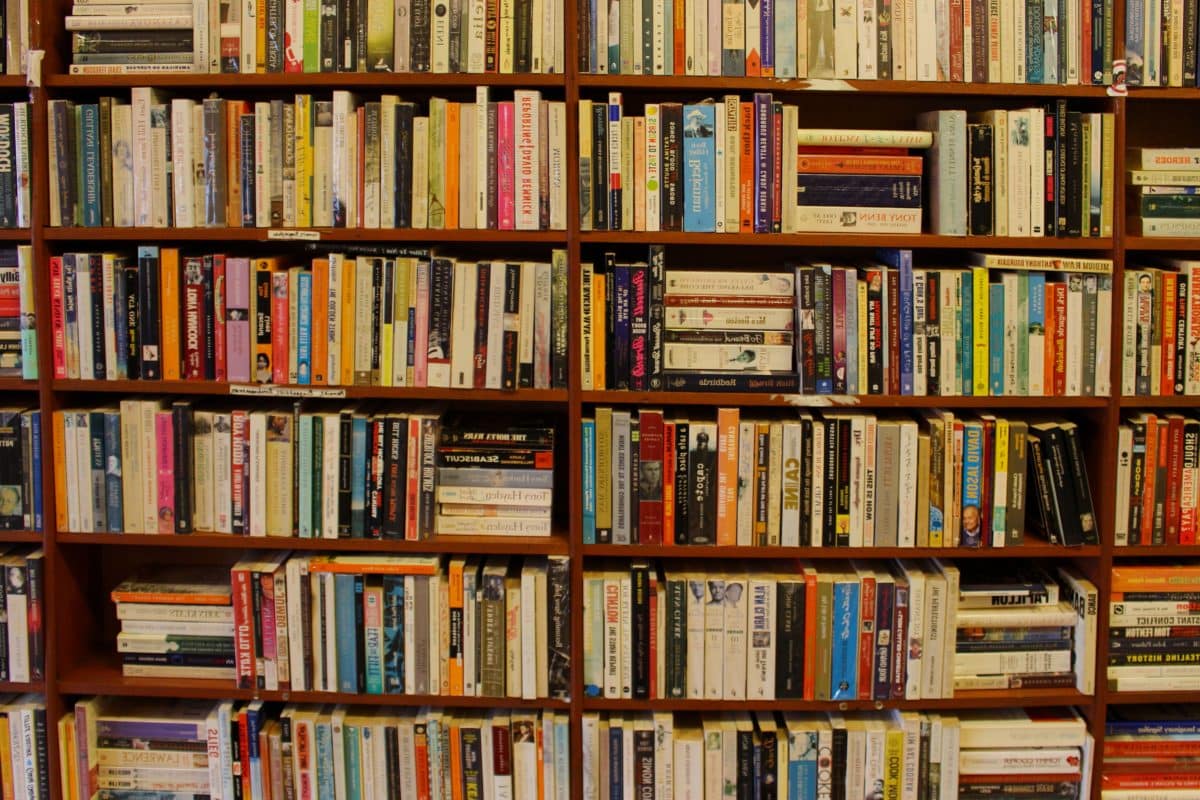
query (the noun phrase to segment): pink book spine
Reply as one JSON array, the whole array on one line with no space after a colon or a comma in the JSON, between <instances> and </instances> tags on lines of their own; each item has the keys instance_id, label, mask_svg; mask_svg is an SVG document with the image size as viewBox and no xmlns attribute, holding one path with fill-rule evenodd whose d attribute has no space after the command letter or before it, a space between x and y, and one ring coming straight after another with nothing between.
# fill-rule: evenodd
<instances>
[{"instance_id":1,"label":"pink book spine","mask_svg":"<svg viewBox=\"0 0 1200 800\"><path fill-rule=\"evenodd\" d=\"M65 379L67 376L65 346L65 324L63 302L63 292L62 261L61 257L55 256L50 259L52 340L54 365L54 378Z\"/></svg>"},{"instance_id":2,"label":"pink book spine","mask_svg":"<svg viewBox=\"0 0 1200 800\"><path fill-rule=\"evenodd\" d=\"M284 271L272 273L272 310L271 330L272 348L272 382L278 385L285 385L289 383L288 367L289 363L289 274Z\"/></svg>"},{"instance_id":3,"label":"pink book spine","mask_svg":"<svg viewBox=\"0 0 1200 800\"><path fill-rule=\"evenodd\" d=\"M245 448L248 423L247 412L243 410L234 410L231 416L231 495L232 532L236 534L246 534L248 527L248 509L246 505L245 478L246 472Z\"/></svg>"},{"instance_id":4,"label":"pink book spine","mask_svg":"<svg viewBox=\"0 0 1200 800\"><path fill-rule=\"evenodd\" d=\"M214 358L214 381L223 382L227 380L226 284L226 263L224 255L216 255L213 259L213 309L214 319L213 336Z\"/></svg>"},{"instance_id":5,"label":"pink book spine","mask_svg":"<svg viewBox=\"0 0 1200 800\"><path fill-rule=\"evenodd\" d=\"M277 664L277 646L275 608L275 591L273 574L263 572L260 577L262 599L261 604L261 619L264 663L268 665L273 665ZM278 689L277 670L274 666L268 666L265 670L267 679L265 689L270 690Z\"/></svg>"},{"instance_id":6,"label":"pink book spine","mask_svg":"<svg viewBox=\"0 0 1200 800\"><path fill-rule=\"evenodd\" d=\"M846 345L846 305L848 301L844 276L842 270L834 268L832 285L833 303L833 315L834 391L845 392L847 360Z\"/></svg>"},{"instance_id":7,"label":"pink book spine","mask_svg":"<svg viewBox=\"0 0 1200 800\"><path fill-rule=\"evenodd\" d=\"M226 301L227 373L229 382L246 383L250 382L251 355L250 328L250 263L248 258L230 258L226 263L227 297Z\"/></svg>"},{"instance_id":8,"label":"pink book spine","mask_svg":"<svg viewBox=\"0 0 1200 800\"><path fill-rule=\"evenodd\" d=\"M418 531L419 510L418 505L420 462L421 423L420 418L409 418L406 459L406 497L405 540L414 541L419 538Z\"/></svg>"},{"instance_id":9,"label":"pink book spine","mask_svg":"<svg viewBox=\"0 0 1200 800\"><path fill-rule=\"evenodd\" d=\"M158 411L155 416L155 425L158 483L157 487L158 505L158 534L173 534L175 530L174 511L175 507L174 486L173 420L171 411Z\"/></svg>"},{"instance_id":10,"label":"pink book spine","mask_svg":"<svg viewBox=\"0 0 1200 800\"><path fill-rule=\"evenodd\" d=\"M417 289L413 362L414 370L414 386L427 387L429 302L430 286L430 262L422 261L417 266Z\"/></svg>"},{"instance_id":11,"label":"pink book spine","mask_svg":"<svg viewBox=\"0 0 1200 800\"><path fill-rule=\"evenodd\" d=\"M497 141L498 228L502 230L513 230L515 226L514 113L514 104L510 102L498 102Z\"/></svg>"}]
</instances>

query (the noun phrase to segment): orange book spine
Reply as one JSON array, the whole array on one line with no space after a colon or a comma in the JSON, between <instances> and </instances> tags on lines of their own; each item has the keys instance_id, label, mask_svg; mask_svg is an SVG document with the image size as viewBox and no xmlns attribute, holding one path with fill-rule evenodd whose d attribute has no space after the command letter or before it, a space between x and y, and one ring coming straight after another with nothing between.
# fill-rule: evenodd
<instances>
[{"instance_id":1,"label":"orange book spine","mask_svg":"<svg viewBox=\"0 0 1200 800\"><path fill-rule=\"evenodd\" d=\"M1052 301L1053 295L1053 284L1047 283L1045 287L1045 298L1048 302L1044 303L1045 324L1043 330L1047 333L1044 337L1043 374L1043 395L1048 396L1054 396L1054 378L1057 344L1057 337L1051 334L1056 330L1055 305Z\"/></svg>"},{"instance_id":2,"label":"orange book spine","mask_svg":"<svg viewBox=\"0 0 1200 800\"><path fill-rule=\"evenodd\" d=\"M461 627L463 623L463 574L464 562L460 560L451 560L449 567L448 604L450 613L450 625L457 630L457 652L452 645L448 661L449 693L454 696L462 696L464 692L463 661L463 641ZM451 643L455 640L454 631L451 632Z\"/></svg>"},{"instance_id":3,"label":"orange book spine","mask_svg":"<svg viewBox=\"0 0 1200 800\"><path fill-rule=\"evenodd\" d=\"M110 598L113 602L122 603L139 603L201 605L230 605L230 594L211 594L202 592L184 593L145 591L122 591L115 589L110 592Z\"/></svg>"},{"instance_id":4,"label":"orange book spine","mask_svg":"<svg viewBox=\"0 0 1200 800\"><path fill-rule=\"evenodd\" d=\"M676 471L675 448L676 424L667 420L664 424L663 477L663 545L675 545L675 487Z\"/></svg>"},{"instance_id":5,"label":"orange book spine","mask_svg":"<svg viewBox=\"0 0 1200 800\"><path fill-rule=\"evenodd\" d=\"M354 386L354 343L355 297L356 263L354 259L343 259L342 270L342 304L340 312L341 332L341 365L340 386Z\"/></svg>"},{"instance_id":6,"label":"orange book spine","mask_svg":"<svg viewBox=\"0 0 1200 800\"><path fill-rule=\"evenodd\" d=\"M255 260L253 267L255 300L254 315L254 349L255 365L253 375L255 381L261 383L270 383L272 379L272 297L271 274L275 265L271 259L261 258Z\"/></svg>"},{"instance_id":7,"label":"orange book spine","mask_svg":"<svg viewBox=\"0 0 1200 800\"><path fill-rule=\"evenodd\" d=\"M686 17L686 0L673 0L673 59L674 67L672 75L680 76L688 74L686 51L687 41L685 21ZM606 55L602 55L599 60L607 61Z\"/></svg>"},{"instance_id":8,"label":"orange book spine","mask_svg":"<svg viewBox=\"0 0 1200 800\"><path fill-rule=\"evenodd\" d=\"M312 306L311 317L312 321L311 342L311 375L313 385L326 385L328 381L326 372L328 365L328 316L326 300L329 289L329 262L327 258L317 258L312 261Z\"/></svg>"},{"instance_id":9,"label":"orange book spine","mask_svg":"<svg viewBox=\"0 0 1200 800\"><path fill-rule=\"evenodd\" d=\"M1142 496L1141 540L1143 544L1151 544L1154 524L1154 511L1156 476L1156 471L1159 449L1159 429L1157 417L1152 414L1146 414L1146 439L1144 481Z\"/></svg>"},{"instance_id":10,"label":"orange book spine","mask_svg":"<svg viewBox=\"0 0 1200 800\"><path fill-rule=\"evenodd\" d=\"M1161 273L1161 290L1157 295L1161 305L1158 318L1162 320L1161 327L1161 338L1160 383L1159 394L1168 396L1175 394L1175 346L1177 287L1177 273L1166 271Z\"/></svg>"},{"instance_id":11,"label":"orange book spine","mask_svg":"<svg viewBox=\"0 0 1200 800\"><path fill-rule=\"evenodd\" d=\"M754 226L754 108L753 103L740 103L740 127L739 192L739 206L740 232L748 233L753 232Z\"/></svg>"},{"instance_id":12,"label":"orange book spine","mask_svg":"<svg viewBox=\"0 0 1200 800\"><path fill-rule=\"evenodd\" d=\"M445 229L455 229L459 228L459 209L458 205L459 191L460 104L456 102L447 102L446 107L445 179Z\"/></svg>"},{"instance_id":13,"label":"orange book spine","mask_svg":"<svg viewBox=\"0 0 1200 800\"><path fill-rule=\"evenodd\" d=\"M732 546L737 544L737 487L739 410L735 408L719 408L717 414L718 457L717 478L716 541L719 546Z\"/></svg>"},{"instance_id":14,"label":"orange book spine","mask_svg":"<svg viewBox=\"0 0 1200 800\"><path fill-rule=\"evenodd\" d=\"M449 740L450 744L450 757L451 785L450 800L463 800L463 791L461 729L458 724L451 723Z\"/></svg>"},{"instance_id":15,"label":"orange book spine","mask_svg":"<svg viewBox=\"0 0 1200 800\"><path fill-rule=\"evenodd\" d=\"M817 628L817 574L811 570L804 570L805 590L805 615L804 630L808 632L815 632ZM815 697L816 647L806 647L804 652L803 679L802 683L803 699L812 701Z\"/></svg>"},{"instance_id":16,"label":"orange book spine","mask_svg":"<svg viewBox=\"0 0 1200 800\"><path fill-rule=\"evenodd\" d=\"M180 304L180 276L179 251L174 248L162 248L161 253L160 271L161 333L161 351L160 355L163 379L169 381L180 380L181 365L180 344L180 322L179 318Z\"/></svg>"},{"instance_id":17,"label":"orange book spine","mask_svg":"<svg viewBox=\"0 0 1200 800\"><path fill-rule=\"evenodd\" d=\"M357 195L356 218L353 224L348 218L347 227L365 227L365 198L366 176L365 166L366 142L365 107L360 106L356 111L357 121L357 139L356 162L355 166L357 177L356 191Z\"/></svg>"},{"instance_id":18,"label":"orange book spine","mask_svg":"<svg viewBox=\"0 0 1200 800\"><path fill-rule=\"evenodd\" d=\"M596 390L606 390L606 334L602 317L594 315L593 329L593 385ZM604 274L593 274L593 309L604 309L606 301L606 286Z\"/></svg>"},{"instance_id":19,"label":"orange book spine","mask_svg":"<svg viewBox=\"0 0 1200 800\"><path fill-rule=\"evenodd\" d=\"M56 522L56 529L60 531L68 531L68 497L65 452L65 420L63 411L54 411L53 416L53 439L52 444L53 452L56 506L55 510Z\"/></svg>"},{"instance_id":20,"label":"orange book spine","mask_svg":"<svg viewBox=\"0 0 1200 800\"><path fill-rule=\"evenodd\" d=\"M830 174L922 175L923 171L922 158L905 156L897 157L840 155L799 155L797 163L797 174Z\"/></svg>"},{"instance_id":21,"label":"orange book spine","mask_svg":"<svg viewBox=\"0 0 1200 800\"><path fill-rule=\"evenodd\" d=\"M241 177L241 136L240 121L244 108L244 102L231 100L224 104L226 132L226 163L227 167L226 188L227 205L226 210L226 225L232 227L241 227L242 182Z\"/></svg>"},{"instance_id":22,"label":"orange book spine","mask_svg":"<svg viewBox=\"0 0 1200 800\"><path fill-rule=\"evenodd\" d=\"M310 574L324 573L335 574L403 575L426 576L436 574L438 567L434 564L400 563L395 564L384 562L366 563L362 561L346 562L324 561L311 563L309 570Z\"/></svg>"}]
</instances>

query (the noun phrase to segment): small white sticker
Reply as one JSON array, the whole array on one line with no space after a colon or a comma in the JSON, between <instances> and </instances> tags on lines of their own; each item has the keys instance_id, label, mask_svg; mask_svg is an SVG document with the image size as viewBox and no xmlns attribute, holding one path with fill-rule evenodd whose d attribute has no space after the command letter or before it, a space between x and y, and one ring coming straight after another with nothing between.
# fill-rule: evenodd
<instances>
[{"instance_id":1,"label":"small white sticker","mask_svg":"<svg viewBox=\"0 0 1200 800\"><path fill-rule=\"evenodd\" d=\"M345 399L346 395L344 388L307 387L297 386L287 386L268 384L234 384L229 387L229 394L237 396L264 396L293 398Z\"/></svg>"},{"instance_id":2,"label":"small white sticker","mask_svg":"<svg viewBox=\"0 0 1200 800\"><path fill-rule=\"evenodd\" d=\"M321 237L320 231L306 230L282 229L268 229L267 236L267 240L298 241L319 241Z\"/></svg>"}]
</instances>

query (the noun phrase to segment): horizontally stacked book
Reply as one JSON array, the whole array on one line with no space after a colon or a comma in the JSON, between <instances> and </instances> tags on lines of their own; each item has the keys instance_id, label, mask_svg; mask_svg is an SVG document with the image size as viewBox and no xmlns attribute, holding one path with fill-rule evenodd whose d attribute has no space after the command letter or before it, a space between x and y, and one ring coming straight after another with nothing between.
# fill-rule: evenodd
<instances>
[{"instance_id":1,"label":"horizontally stacked book","mask_svg":"<svg viewBox=\"0 0 1200 800\"><path fill-rule=\"evenodd\" d=\"M284 797L306 791L323 796L346 793L364 797L425 797L440 790L443 796L507 796L541 800L567 800L570 796L569 722L567 713L529 709L470 711L360 709L344 706L274 705L258 700L243 702L135 700L126 698L85 697L58 722L58 742L63 761L64 792L78 797L129 793L180 794L214 797Z\"/></svg>"},{"instance_id":2,"label":"horizontally stacked book","mask_svg":"<svg viewBox=\"0 0 1200 800\"><path fill-rule=\"evenodd\" d=\"M604 253L604 264L583 262L580 324L582 388L609 389L889 395L1106 396L1110 393L1109 353L1112 321L1112 260L1095 258L973 253L964 260L974 266L955 269L914 266L912 250L885 250L843 262L816 261L781 271L667 269L663 247L651 245L647 261L619 262L615 253Z\"/></svg>"},{"instance_id":3,"label":"horizontally stacked book","mask_svg":"<svg viewBox=\"0 0 1200 800\"><path fill-rule=\"evenodd\" d=\"M581 71L605 74L682 75L827 79L856 79L1051 84L1110 84L1113 53L1113 8L1099 4L1082 7L1054 2L1004 5L902 0L885 4L856 4L851 0L785 0L779 4L731 2L654 5L653 10L631 0L620 0L609 5L580 3Z\"/></svg>"},{"instance_id":4,"label":"horizontally stacked book","mask_svg":"<svg viewBox=\"0 0 1200 800\"><path fill-rule=\"evenodd\" d=\"M55 377L91 380L203 380L309 386L411 386L473 389L565 388L567 377L567 286L565 250L552 250L551 261L459 260L422 248L322 253L310 259L187 254L176 248L139 247L135 256L112 252L72 253L49 258Z\"/></svg>"},{"instance_id":5,"label":"horizontally stacked book","mask_svg":"<svg viewBox=\"0 0 1200 800\"><path fill-rule=\"evenodd\" d=\"M72 33L72 74L119 74L133 72L175 73L196 71L201 65L202 49L208 40L195 32L195 24L209 15L207 5L199 0L168 0L162 3L130 5L98 3L81 0L64 19L64 28Z\"/></svg>"},{"instance_id":6,"label":"horizontally stacked book","mask_svg":"<svg viewBox=\"0 0 1200 800\"><path fill-rule=\"evenodd\" d=\"M90 104L58 99L49 101L50 225L138 227L308 227L557 230L566 228L566 104L542 99L540 91L515 89L511 100L491 101L487 87L477 87L474 102L450 102L434 96L419 104L388 95L366 102L348 91L334 91L330 101L302 93L291 100L173 99L158 89L133 88L130 104L108 96Z\"/></svg>"},{"instance_id":7,"label":"horizontally stacked book","mask_svg":"<svg viewBox=\"0 0 1200 800\"><path fill-rule=\"evenodd\" d=\"M1115 705L1109 708L1102 747L1104 762L1101 784L1103 800L1137 800L1150 794L1168 800L1192 798L1200 791L1200 772L1196 766L1196 757L1200 755L1200 710L1191 705L1165 704L1142 705Z\"/></svg>"},{"instance_id":8,"label":"horizontally stacked book","mask_svg":"<svg viewBox=\"0 0 1200 800\"><path fill-rule=\"evenodd\" d=\"M912 417L829 412L800 415L796 418L761 417L736 408L718 408L715 414L672 414L651 408L634 410L599 407L582 422L583 537L585 543L837 547L1020 547L1029 528L1054 545L1098 545L1096 518L1078 426L1071 422L962 416L939 410Z\"/></svg>"},{"instance_id":9,"label":"horizontally stacked book","mask_svg":"<svg viewBox=\"0 0 1200 800\"><path fill-rule=\"evenodd\" d=\"M1129 232L1134 235L1153 237L1188 237L1200 235L1200 148L1185 148L1148 147L1131 149L1127 161L1129 193Z\"/></svg>"},{"instance_id":10,"label":"horizontally stacked book","mask_svg":"<svg viewBox=\"0 0 1200 800\"><path fill-rule=\"evenodd\" d=\"M1170 563L1157 565L1145 564L1122 564L1112 567L1109 603L1109 651L1107 667L1108 689L1113 692L1152 691L1184 692L1200 687L1200 654L1194 644L1200 617L1194 589L1200 584L1200 569L1194 564Z\"/></svg>"},{"instance_id":11,"label":"horizontally stacked book","mask_svg":"<svg viewBox=\"0 0 1200 800\"><path fill-rule=\"evenodd\" d=\"M1094 744L1083 719L1073 708L949 713L897 712L736 712L698 716L657 712L585 712L582 723L584 797L627 796L631 789L645 797L694 798L721 795L722 788L746 797L778 790L778 797L844 796L848 798L929 797L937 799L1040 796L1081 800L1090 796Z\"/></svg>"}]
</instances>

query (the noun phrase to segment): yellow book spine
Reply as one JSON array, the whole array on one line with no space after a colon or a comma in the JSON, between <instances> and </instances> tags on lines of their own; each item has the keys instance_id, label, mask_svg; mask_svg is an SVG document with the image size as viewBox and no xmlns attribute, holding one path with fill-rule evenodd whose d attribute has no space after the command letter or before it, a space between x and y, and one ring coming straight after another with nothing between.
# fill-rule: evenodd
<instances>
[{"instance_id":1,"label":"yellow book spine","mask_svg":"<svg viewBox=\"0 0 1200 800\"><path fill-rule=\"evenodd\" d=\"M311 95L297 94L295 100L295 144L296 196L295 200L297 225L303 227L312 225L312 186L313 162L311 129L312 121ZM314 291L314 297L319 297Z\"/></svg>"},{"instance_id":2,"label":"yellow book spine","mask_svg":"<svg viewBox=\"0 0 1200 800\"><path fill-rule=\"evenodd\" d=\"M56 529L60 531L68 531L68 499L65 446L65 420L63 411L55 411L52 418L53 424L53 436L52 445L53 451L56 506L55 510L56 522Z\"/></svg>"},{"instance_id":3,"label":"yellow book spine","mask_svg":"<svg viewBox=\"0 0 1200 800\"><path fill-rule=\"evenodd\" d=\"M180 379L181 360L179 332L180 328L179 317L180 303L179 284L180 280L179 251L174 248L162 248L161 253L160 269L161 367L163 380L171 381Z\"/></svg>"},{"instance_id":4,"label":"yellow book spine","mask_svg":"<svg viewBox=\"0 0 1200 800\"><path fill-rule=\"evenodd\" d=\"M379 385L386 386L393 386L393 372L392 372L394 320L396 309L394 302L395 292L393 286L392 295L392 317L389 318L380 313L379 356ZM394 264L390 265L384 264L385 273L390 270L394 282L397 271ZM388 286L386 280L384 286Z\"/></svg>"},{"instance_id":5,"label":"yellow book spine","mask_svg":"<svg viewBox=\"0 0 1200 800\"><path fill-rule=\"evenodd\" d=\"M0 786L3 790L5 797L14 797L14 785L12 770L12 754L10 742L10 722L7 713L0 713Z\"/></svg>"},{"instance_id":6,"label":"yellow book spine","mask_svg":"<svg viewBox=\"0 0 1200 800\"><path fill-rule=\"evenodd\" d=\"M445 155L445 185L444 200L446 229L457 229L459 225L459 210L458 206L459 190L460 103L450 101L446 106Z\"/></svg>"},{"instance_id":7,"label":"yellow book spine","mask_svg":"<svg viewBox=\"0 0 1200 800\"><path fill-rule=\"evenodd\" d=\"M593 319L593 385L595 390L606 390L606 334L603 324L596 324L596 310L604 309L606 300L606 286L604 274L597 273L593 275L592 306L594 310Z\"/></svg>"},{"instance_id":8,"label":"yellow book spine","mask_svg":"<svg viewBox=\"0 0 1200 800\"><path fill-rule=\"evenodd\" d=\"M611 462L612 458L612 410L608 408L597 408L595 412L596 428L596 516L597 541L606 541L611 536L612 516Z\"/></svg>"},{"instance_id":9,"label":"yellow book spine","mask_svg":"<svg viewBox=\"0 0 1200 800\"><path fill-rule=\"evenodd\" d=\"M988 396L989 348L989 305L988 272L986 268L976 266L972 271L973 287L972 296L973 308L973 395L978 396Z\"/></svg>"},{"instance_id":10,"label":"yellow book spine","mask_svg":"<svg viewBox=\"0 0 1200 800\"><path fill-rule=\"evenodd\" d=\"M1004 546L1007 524L1006 519L1009 460L1008 456L1010 432L1008 419L997 418L994 437L994 473L996 477L992 500L992 542L994 547ZM988 470L988 465L984 464L984 469Z\"/></svg>"},{"instance_id":11,"label":"yellow book spine","mask_svg":"<svg viewBox=\"0 0 1200 800\"><path fill-rule=\"evenodd\" d=\"M888 728L885 738L885 755L884 796L885 800L900 800L901 794L902 765L903 759L903 731L898 728Z\"/></svg>"},{"instance_id":12,"label":"yellow book spine","mask_svg":"<svg viewBox=\"0 0 1200 800\"><path fill-rule=\"evenodd\" d=\"M341 319L341 369L340 384L344 386L354 386L355 298L356 263L354 259L343 259L342 270L342 301L340 313Z\"/></svg>"}]
</instances>

